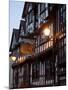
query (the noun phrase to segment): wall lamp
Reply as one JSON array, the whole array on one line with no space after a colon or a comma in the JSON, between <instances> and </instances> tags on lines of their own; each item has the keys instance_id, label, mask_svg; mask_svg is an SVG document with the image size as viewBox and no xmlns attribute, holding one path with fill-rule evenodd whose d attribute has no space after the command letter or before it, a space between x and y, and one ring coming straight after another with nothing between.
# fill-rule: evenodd
<instances>
[{"instance_id":1,"label":"wall lamp","mask_svg":"<svg viewBox=\"0 0 68 90\"><path fill-rule=\"evenodd\" d=\"M12 61L16 61L16 56L12 55L14 56L11 56Z\"/></svg>"},{"instance_id":2,"label":"wall lamp","mask_svg":"<svg viewBox=\"0 0 68 90\"><path fill-rule=\"evenodd\" d=\"M50 29L47 27L43 29L43 33L45 36L49 36L50 34Z\"/></svg>"}]
</instances>

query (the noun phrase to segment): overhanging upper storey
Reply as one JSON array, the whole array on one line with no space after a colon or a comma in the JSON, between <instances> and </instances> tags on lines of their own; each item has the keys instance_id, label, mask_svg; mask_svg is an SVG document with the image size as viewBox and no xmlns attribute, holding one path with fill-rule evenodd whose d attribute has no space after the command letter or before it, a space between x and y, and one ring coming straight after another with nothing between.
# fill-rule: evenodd
<instances>
[{"instance_id":1,"label":"overhanging upper storey","mask_svg":"<svg viewBox=\"0 0 68 90\"><path fill-rule=\"evenodd\" d=\"M10 52L12 52L16 47L18 43L19 35L19 29L13 29L11 41L10 48Z\"/></svg>"}]
</instances>

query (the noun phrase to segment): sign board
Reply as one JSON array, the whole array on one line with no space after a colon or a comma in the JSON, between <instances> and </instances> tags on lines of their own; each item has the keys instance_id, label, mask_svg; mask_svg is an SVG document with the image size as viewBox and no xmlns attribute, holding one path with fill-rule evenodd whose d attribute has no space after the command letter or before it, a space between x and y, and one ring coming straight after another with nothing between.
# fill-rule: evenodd
<instances>
[{"instance_id":1,"label":"sign board","mask_svg":"<svg viewBox=\"0 0 68 90\"><path fill-rule=\"evenodd\" d=\"M25 43L23 44L21 44L20 47L20 53L25 55L26 54L33 54L34 52L34 45L33 44Z\"/></svg>"}]
</instances>

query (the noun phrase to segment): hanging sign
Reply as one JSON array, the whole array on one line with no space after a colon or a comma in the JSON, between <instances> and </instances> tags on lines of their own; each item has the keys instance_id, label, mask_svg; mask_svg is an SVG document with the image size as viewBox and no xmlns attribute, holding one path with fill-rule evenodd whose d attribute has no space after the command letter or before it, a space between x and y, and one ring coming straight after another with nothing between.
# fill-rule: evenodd
<instances>
[{"instance_id":1,"label":"hanging sign","mask_svg":"<svg viewBox=\"0 0 68 90\"><path fill-rule=\"evenodd\" d=\"M29 43L23 43L25 44L21 44L20 47L20 53L23 54L33 54L34 52L34 45Z\"/></svg>"}]
</instances>

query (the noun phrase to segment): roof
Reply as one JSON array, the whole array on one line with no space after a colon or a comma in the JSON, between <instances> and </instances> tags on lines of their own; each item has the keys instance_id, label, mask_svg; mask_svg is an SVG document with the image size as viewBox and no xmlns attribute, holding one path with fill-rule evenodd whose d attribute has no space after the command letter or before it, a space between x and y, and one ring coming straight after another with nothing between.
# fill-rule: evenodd
<instances>
[{"instance_id":1,"label":"roof","mask_svg":"<svg viewBox=\"0 0 68 90\"><path fill-rule=\"evenodd\" d=\"M25 14L27 10L28 6L27 7L28 2L25 2L23 11L22 16L22 18L25 17Z\"/></svg>"},{"instance_id":2,"label":"roof","mask_svg":"<svg viewBox=\"0 0 68 90\"><path fill-rule=\"evenodd\" d=\"M18 41L19 37L19 30L17 29L13 29L12 38L11 39L10 50L8 51L12 51L12 46L14 38L14 34L15 35L16 43Z\"/></svg>"}]
</instances>

